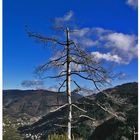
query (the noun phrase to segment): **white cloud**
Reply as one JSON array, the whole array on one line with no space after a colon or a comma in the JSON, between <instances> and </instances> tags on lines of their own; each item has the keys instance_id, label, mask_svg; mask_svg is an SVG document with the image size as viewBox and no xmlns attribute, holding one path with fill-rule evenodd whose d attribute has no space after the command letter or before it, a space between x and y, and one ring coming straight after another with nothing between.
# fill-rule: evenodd
<instances>
[{"instance_id":1,"label":"white cloud","mask_svg":"<svg viewBox=\"0 0 140 140\"><path fill-rule=\"evenodd\" d=\"M97 35L101 34L100 35L104 33L104 30L101 28L90 28L86 27L88 28L83 28L76 30L70 34L70 38L74 40L75 42L81 46L86 48L87 47L92 47L96 45L97 45L98 41L95 39L94 38L94 34Z\"/></svg>"},{"instance_id":2,"label":"white cloud","mask_svg":"<svg viewBox=\"0 0 140 140\"><path fill-rule=\"evenodd\" d=\"M108 33L113 32L110 30L106 30L102 28L99 27L95 28L91 28L85 27L87 28L83 28L76 30L70 34L71 39L72 39L81 46L87 48L85 47L90 47L97 46L99 42L98 40L100 36L101 38L102 36L107 34Z\"/></svg>"},{"instance_id":3,"label":"white cloud","mask_svg":"<svg viewBox=\"0 0 140 140\"><path fill-rule=\"evenodd\" d=\"M89 34L90 28L83 28L81 29L75 30L75 32L73 32L73 36L82 37L86 35L88 32Z\"/></svg>"},{"instance_id":4,"label":"white cloud","mask_svg":"<svg viewBox=\"0 0 140 140\"><path fill-rule=\"evenodd\" d=\"M84 39L83 39L80 41L83 46L91 47L97 45L98 41L95 41L91 39L86 38Z\"/></svg>"},{"instance_id":5,"label":"white cloud","mask_svg":"<svg viewBox=\"0 0 140 140\"><path fill-rule=\"evenodd\" d=\"M25 80L20 84L24 87L30 87L39 86L43 86L44 84L45 83L41 80Z\"/></svg>"},{"instance_id":6,"label":"white cloud","mask_svg":"<svg viewBox=\"0 0 140 140\"><path fill-rule=\"evenodd\" d=\"M131 59L137 58L138 52L137 41L137 37L134 35L125 34L121 33L113 32L115 33L110 33L107 35L101 38L105 41L105 46L108 48L110 48L112 52L122 58L122 63L127 64L128 64L133 60Z\"/></svg>"},{"instance_id":7,"label":"white cloud","mask_svg":"<svg viewBox=\"0 0 140 140\"><path fill-rule=\"evenodd\" d=\"M105 33L113 32L111 30L107 30L100 27L92 28L87 27L79 29L78 29L71 33L72 38L73 36L78 38L79 37L90 37L92 35L93 37L93 34L100 35L107 34Z\"/></svg>"},{"instance_id":8,"label":"white cloud","mask_svg":"<svg viewBox=\"0 0 140 140\"><path fill-rule=\"evenodd\" d=\"M66 15L65 14L63 18L61 18L65 21L68 21L72 18L74 14L73 11L69 11Z\"/></svg>"},{"instance_id":9,"label":"white cloud","mask_svg":"<svg viewBox=\"0 0 140 140\"><path fill-rule=\"evenodd\" d=\"M64 29L66 27L71 27L73 24L72 23L74 15L74 12L72 11L67 12L64 16L60 17L58 17L54 18L53 24L53 28L58 30L59 29Z\"/></svg>"},{"instance_id":10,"label":"white cloud","mask_svg":"<svg viewBox=\"0 0 140 140\"><path fill-rule=\"evenodd\" d=\"M58 87L56 86L52 86L47 89L48 90L54 92L58 92Z\"/></svg>"},{"instance_id":11,"label":"white cloud","mask_svg":"<svg viewBox=\"0 0 140 140\"><path fill-rule=\"evenodd\" d=\"M132 48L132 47L136 45L136 43L137 39L135 35L131 35L120 33L115 33L117 32L113 33L112 33L107 36L107 40L108 40L112 43L109 45L111 45L118 48L119 49L126 51L127 51Z\"/></svg>"},{"instance_id":12,"label":"white cloud","mask_svg":"<svg viewBox=\"0 0 140 140\"><path fill-rule=\"evenodd\" d=\"M82 69L82 66L79 64L71 63L71 70L72 70L75 71L73 70L77 71Z\"/></svg>"},{"instance_id":13,"label":"white cloud","mask_svg":"<svg viewBox=\"0 0 140 140\"><path fill-rule=\"evenodd\" d=\"M130 6L136 9L138 6L138 0L127 0L126 3Z\"/></svg>"},{"instance_id":14,"label":"white cloud","mask_svg":"<svg viewBox=\"0 0 140 140\"><path fill-rule=\"evenodd\" d=\"M76 31L70 33L70 38L76 43L80 46L84 48L90 47L101 48L104 50L106 49L106 54L104 53L105 51L99 53L95 52L98 57L100 56L100 59L117 63L125 64L129 64L133 59L137 58L138 49L137 36L132 34L128 34L120 33L110 30L99 27L94 28L84 27L86 28L82 28L75 30ZM67 27L68 22L72 19L74 14L73 11L69 11L67 14L62 17L55 18L55 20L58 26L60 26L59 25L64 27L66 25ZM138 1L134 0L127 0L127 3L132 5L136 5ZM120 61L121 59L121 63Z\"/></svg>"},{"instance_id":15,"label":"white cloud","mask_svg":"<svg viewBox=\"0 0 140 140\"><path fill-rule=\"evenodd\" d=\"M89 47L93 47L105 49L109 52L106 55L102 53L102 58L100 54L100 56L102 59L103 60L110 61L123 64L128 64L135 58L137 58L138 49L137 40L137 36L130 34L119 33L111 30L105 29L99 27L97 28L83 28L78 30L72 34L71 33L71 38L82 47L85 48ZM121 62L119 61L121 58ZM101 55L101 52L100 53ZM97 56L97 53L96 54Z\"/></svg>"},{"instance_id":16,"label":"white cloud","mask_svg":"<svg viewBox=\"0 0 140 140\"><path fill-rule=\"evenodd\" d=\"M118 77L119 80L123 80L129 77L128 76L126 73L122 72L120 73L119 73L117 77Z\"/></svg>"},{"instance_id":17,"label":"white cloud","mask_svg":"<svg viewBox=\"0 0 140 140\"><path fill-rule=\"evenodd\" d=\"M74 14L73 11L70 11L63 16L64 17L59 17L55 18L55 24L59 24L70 21L72 18Z\"/></svg>"},{"instance_id":18,"label":"white cloud","mask_svg":"<svg viewBox=\"0 0 140 140\"><path fill-rule=\"evenodd\" d=\"M117 55L114 55L110 53L102 53L95 51L97 52L92 52L92 55L98 60L102 60L103 59L107 61L119 63L122 63L122 59Z\"/></svg>"}]
</instances>

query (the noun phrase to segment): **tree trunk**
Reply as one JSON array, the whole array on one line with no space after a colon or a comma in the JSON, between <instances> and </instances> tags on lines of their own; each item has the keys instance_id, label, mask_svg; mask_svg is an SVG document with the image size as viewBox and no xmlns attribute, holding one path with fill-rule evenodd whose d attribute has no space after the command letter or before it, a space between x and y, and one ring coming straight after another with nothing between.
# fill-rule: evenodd
<instances>
[{"instance_id":1,"label":"tree trunk","mask_svg":"<svg viewBox=\"0 0 140 140\"><path fill-rule=\"evenodd\" d=\"M67 49L67 76L66 80L67 78L66 86L67 90L66 88L67 91L68 103L69 110L68 115L68 140L71 140L71 126L72 116L72 112L71 97L71 86L70 88L71 84L71 80L70 73L71 72L70 65L70 58L69 54L70 56L69 51L70 51L69 44L69 30L67 27L66 31L67 41L67 47L66 45Z\"/></svg>"},{"instance_id":2,"label":"tree trunk","mask_svg":"<svg viewBox=\"0 0 140 140\"><path fill-rule=\"evenodd\" d=\"M69 86L68 91L68 95L69 93L68 98L68 104L69 108L68 121L68 140L71 140L71 128L72 114L72 110L71 101L71 97L70 84L70 76L68 76L68 88Z\"/></svg>"}]
</instances>

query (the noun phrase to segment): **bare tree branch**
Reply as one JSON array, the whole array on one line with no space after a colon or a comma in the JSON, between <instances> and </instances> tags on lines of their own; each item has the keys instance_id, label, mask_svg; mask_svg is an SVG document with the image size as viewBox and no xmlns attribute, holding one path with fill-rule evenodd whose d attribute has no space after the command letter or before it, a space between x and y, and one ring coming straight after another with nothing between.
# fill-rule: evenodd
<instances>
[{"instance_id":1,"label":"bare tree branch","mask_svg":"<svg viewBox=\"0 0 140 140\"><path fill-rule=\"evenodd\" d=\"M64 128L69 128L67 127L69 126L65 125L53 124L56 126ZM72 126L72 128L77 128L77 126Z\"/></svg>"},{"instance_id":2,"label":"bare tree branch","mask_svg":"<svg viewBox=\"0 0 140 140\"><path fill-rule=\"evenodd\" d=\"M116 101L116 99L111 96L104 91L101 91L98 87L96 83L96 81L94 84L96 88L99 92L103 94L114 102L116 102L118 105L118 102L121 106L123 102L119 101L121 100Z\"/></svg>"},{"instance_id":3,"label":"bare tree branch","mask_svg":"<svg viewBox=\"0 0 140 140\"><path fill-rule=\"evenodd\" d=\"M58 90L59 93L61 89L62 88L66 81L65 79L62 84L60 86Z\"/></svg>"},{"instance_id":4,"label":"bare tree branch","mask_svg":"<svg viewBox=\"0 0 140 140\"><path fill-rule=\"evenodd\" d=\"M85 112L85 113L88 112L74 104L71 105L73 106L79 110Z\"/></svg>"},{"instance_id":5,"label":"bare tree branch","mask_svg":"<svg viewBox=\"0 0 140 140\"><path fill-rule=\"evenodd\" d=\"M30 38L31 37L37 39L43 42L51 42L56 43L63 46L66 46L66 43L58 41L57 39L48 37L45 37L36 33L31 32L27 32Z\"/></svg>"},{"instance_id":6,"label":"bare tree branch","mask_svg":"<svg viewBox=\"0 0 140 140\"><path fill-rule=\"evenodd\" d=\"M90 117L86 115L80 115L79 118L83 118L81 117L87 118L93 121L94 124L95 119Z\"/></svg>"},{"instance_id":7,"label":"bare tree branch","mask_svg":"<svg viewBox=\"0 0 140 140\"><path fill-rule=\"evenodd\" d=\"M93 82L101 82L101 80L95 80L91 78L88 78L80 74L75 72L71 72L71 75L76 75L86 80L89 80Z\"/></svg>"},{"instance_id":8,"label":"bare tree branch","mask_svg":"<svg viewBox=\"0 0 140 140\"><path fill-rule=\"evenodd\" d=\"M98 107L99 107L104 111L108 113L112 116L116 117L117 119L121 121L125 121L125 118L118 115L116 114L120 114L119 113L115 111L116 112L109 111L111 110L105 107L102 106L104 105L102 105L98 102L94 102L94 104L84 103L79 103L82 105L89 105L94 106L95 103ZM92 100L92 99L88 97L84 97L90 100Z\"/></svg>"},{"instance_id":9,"label":"bare tree branch","mask_svg":"<svg viewBox=\"0 0 140 140\"><path fill-rule=\"evenodd\" d=\"M63 108L69 104L67 103L63 105L56 109L52 111L49 112L52 112L50 113L55 112Z\"/></svg>"},{"instance_id":10,"label":"bare tree branch","mask_svg":"<svg viewBox=\"0 0 140 140\"><path fill-rule=\"evenodd\" d=\"M56 78L60 78L66 76L66 74L60 74L62 75L52 76L48 76L41 79L51 78L54 79Z\"/></svg>"},{"instance_id":11,"label":"bare tree branch","mask_svg":"<svg viewBox=\"0 0 140 140\"><path fill-rule=\"evenodd\" d=\"M54 59L48 62L47 64L52 64L59 61L60 60L66 57L66 55L65 55L63 56L62 56L56 59ZM66 60L65 59L65 61L66 61Z\"/></svg>"},{"instance_id":12,"label":"bare tree branch","mask_svg":"<svg viewBox=\"0 0 140 140\"><path fill-rule=\"evenodd\" d=\"M64 104L58 104L54 105L47 105L47 107L56 107L66 105Z\"/></svg>"},{"instance_id":13,"label":"bare tree branch","mask_svg":"<svg viewBox=\"0 0 140 140\"><path fill-rule=\"evenodd\" d=\"M78 83L74 80L72 80L74 83L78 88L79 89L80 89L82 88L78 85L80 84L76 84Z\"/></svg>"},{"instance_id":14,"label":"bare tree branch","mask_svg":"<svg viewBox=\"0 0 140 140\"><path fill-rule=\"evenodd\" d=\"M119 116L117 114L110 111L106 108L105 108L98 103L96 103L97 105L98 106L103 110L106 112L107 112L113 116L115 116L117 119Z\"/></svg>"},{"instance_id":15,"label":"bare tree branch","mask_svg":"<svg viewBox=\"0 0 140 140\"><path fill-rule=\"evenodd\" d=\"M85 69L88 70L89 68L90 71L97 72L106 73L105 69L104 71L103 68L101 69L102 68L98 66L97 68L92 66L93 65L89 65L87 62L81 61L77 61L73 59L70 61L72 62L79 65L82 65L87 68ZM96 65L97 67L97 64ZM99 70L99 68L100 68L100 69Z\"/></svg>"}]
</instances>

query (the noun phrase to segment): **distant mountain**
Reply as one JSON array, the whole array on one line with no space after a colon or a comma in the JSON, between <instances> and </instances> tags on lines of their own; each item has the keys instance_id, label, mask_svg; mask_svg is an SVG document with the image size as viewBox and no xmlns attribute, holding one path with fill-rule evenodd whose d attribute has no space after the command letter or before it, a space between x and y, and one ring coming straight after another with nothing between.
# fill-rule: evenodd
<instances>
[{"instance_id":1,"label":"distant mountain","mask_svg":"<svg viewBox=\"0 0 140 140\"><path fill-rule=\"evenodd\" d=\"M95 95L93 95L86 97L81 98L77 101L74 103L78 106L87 111L87 113L85 113L75 108L73 108L73 120L72 127L73 125L72 133L76 136L83 137L84 140L128 140L133 138L133 131L134 127L136 132L137 130L138 118L138 83L134 82L135 83L129 83L114 87L103 91ZM47 115L43 117L38 121L30 125L22 127L19 128L20 132L25 136L41 136L41 140L46 140L48 134L58 133L61 134L66 132L68 128L64 127L67 126L67 106L64 107L57 111L48 113ZM84 116L89 116L89 119L88 117Z\"/></svg>"},{"instance_id":2,"label":"distant mountain","mask_svg":"<svg viewBox=\"0 0 140 140\"><path fill-rule=\"evenodd\" d=\"M57 108L58 107L54 105L62 104L66 103L67 99L66 95L64 93L60 93L46 90L4 90L3 93L3 110L5 115L7 115L18 118L21 116L35 117L41 117L45 115L55 108ZM80 98L83 97L78 94L73 94L72 99L73 97L73 101L75 101ZM57 100L57 96L58 98L58 103Z\"/></svg>"}]
</instances>

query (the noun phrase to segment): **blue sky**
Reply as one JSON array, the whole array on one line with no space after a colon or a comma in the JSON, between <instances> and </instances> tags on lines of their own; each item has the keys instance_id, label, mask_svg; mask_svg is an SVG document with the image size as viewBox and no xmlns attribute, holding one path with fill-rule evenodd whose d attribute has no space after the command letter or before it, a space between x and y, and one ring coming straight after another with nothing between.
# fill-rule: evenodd
<instances>
[{"instance_id":1,"label":"blue sky","mask_svg":"<svg viewBox=\"0 0 140 140\"><path fill-rule=\"evenodd\" d=\"M137 49L137 37L138 33L137 29L138 23L137 3L136 0L78 0L72 1L60 0L62 1L54 0L14 0L10 1L8 0L4 0L3 3L3 85L4 89L19 89L23 88L20 83L24 80L30 80L35 79L33 72L34 68L40 64L47 61L51 57L50 49L41 47L44 45L35 42L35 41L27 36L25 29L26 24L33 31L39 32L46 35L51 35L52 32L50 28L51 24L49 20L56 17L60 17L67 16L71 10L74 14L76 22L81 29L95 29L100 28L107 32L108 38L102 37L106 40L103 41L112 41L113 44L118 43L109 47L112 53L104 51L100 54L96 49L96 55L98 54L98 59L105 59L105 61L112 62L114 61L115 71L124 73L124 79L116 80L112 82L113 85L120 84L126 82L137 81L138 77L138 71L136 51ZM51 87L57 83L53 81L47 80L45 82L45 87L47 88ZM121 49L119 48L121 43L123 43L124 47L122 54L120 56L119 52ZM127 43L124 42L125 38ZM107 31L111 31L111 34ZM84 39L87 39L84 35ZM101 48L98 50L102 50ZM122 60L121 62L118 60Z\"/></svg>"}]
</instances>

